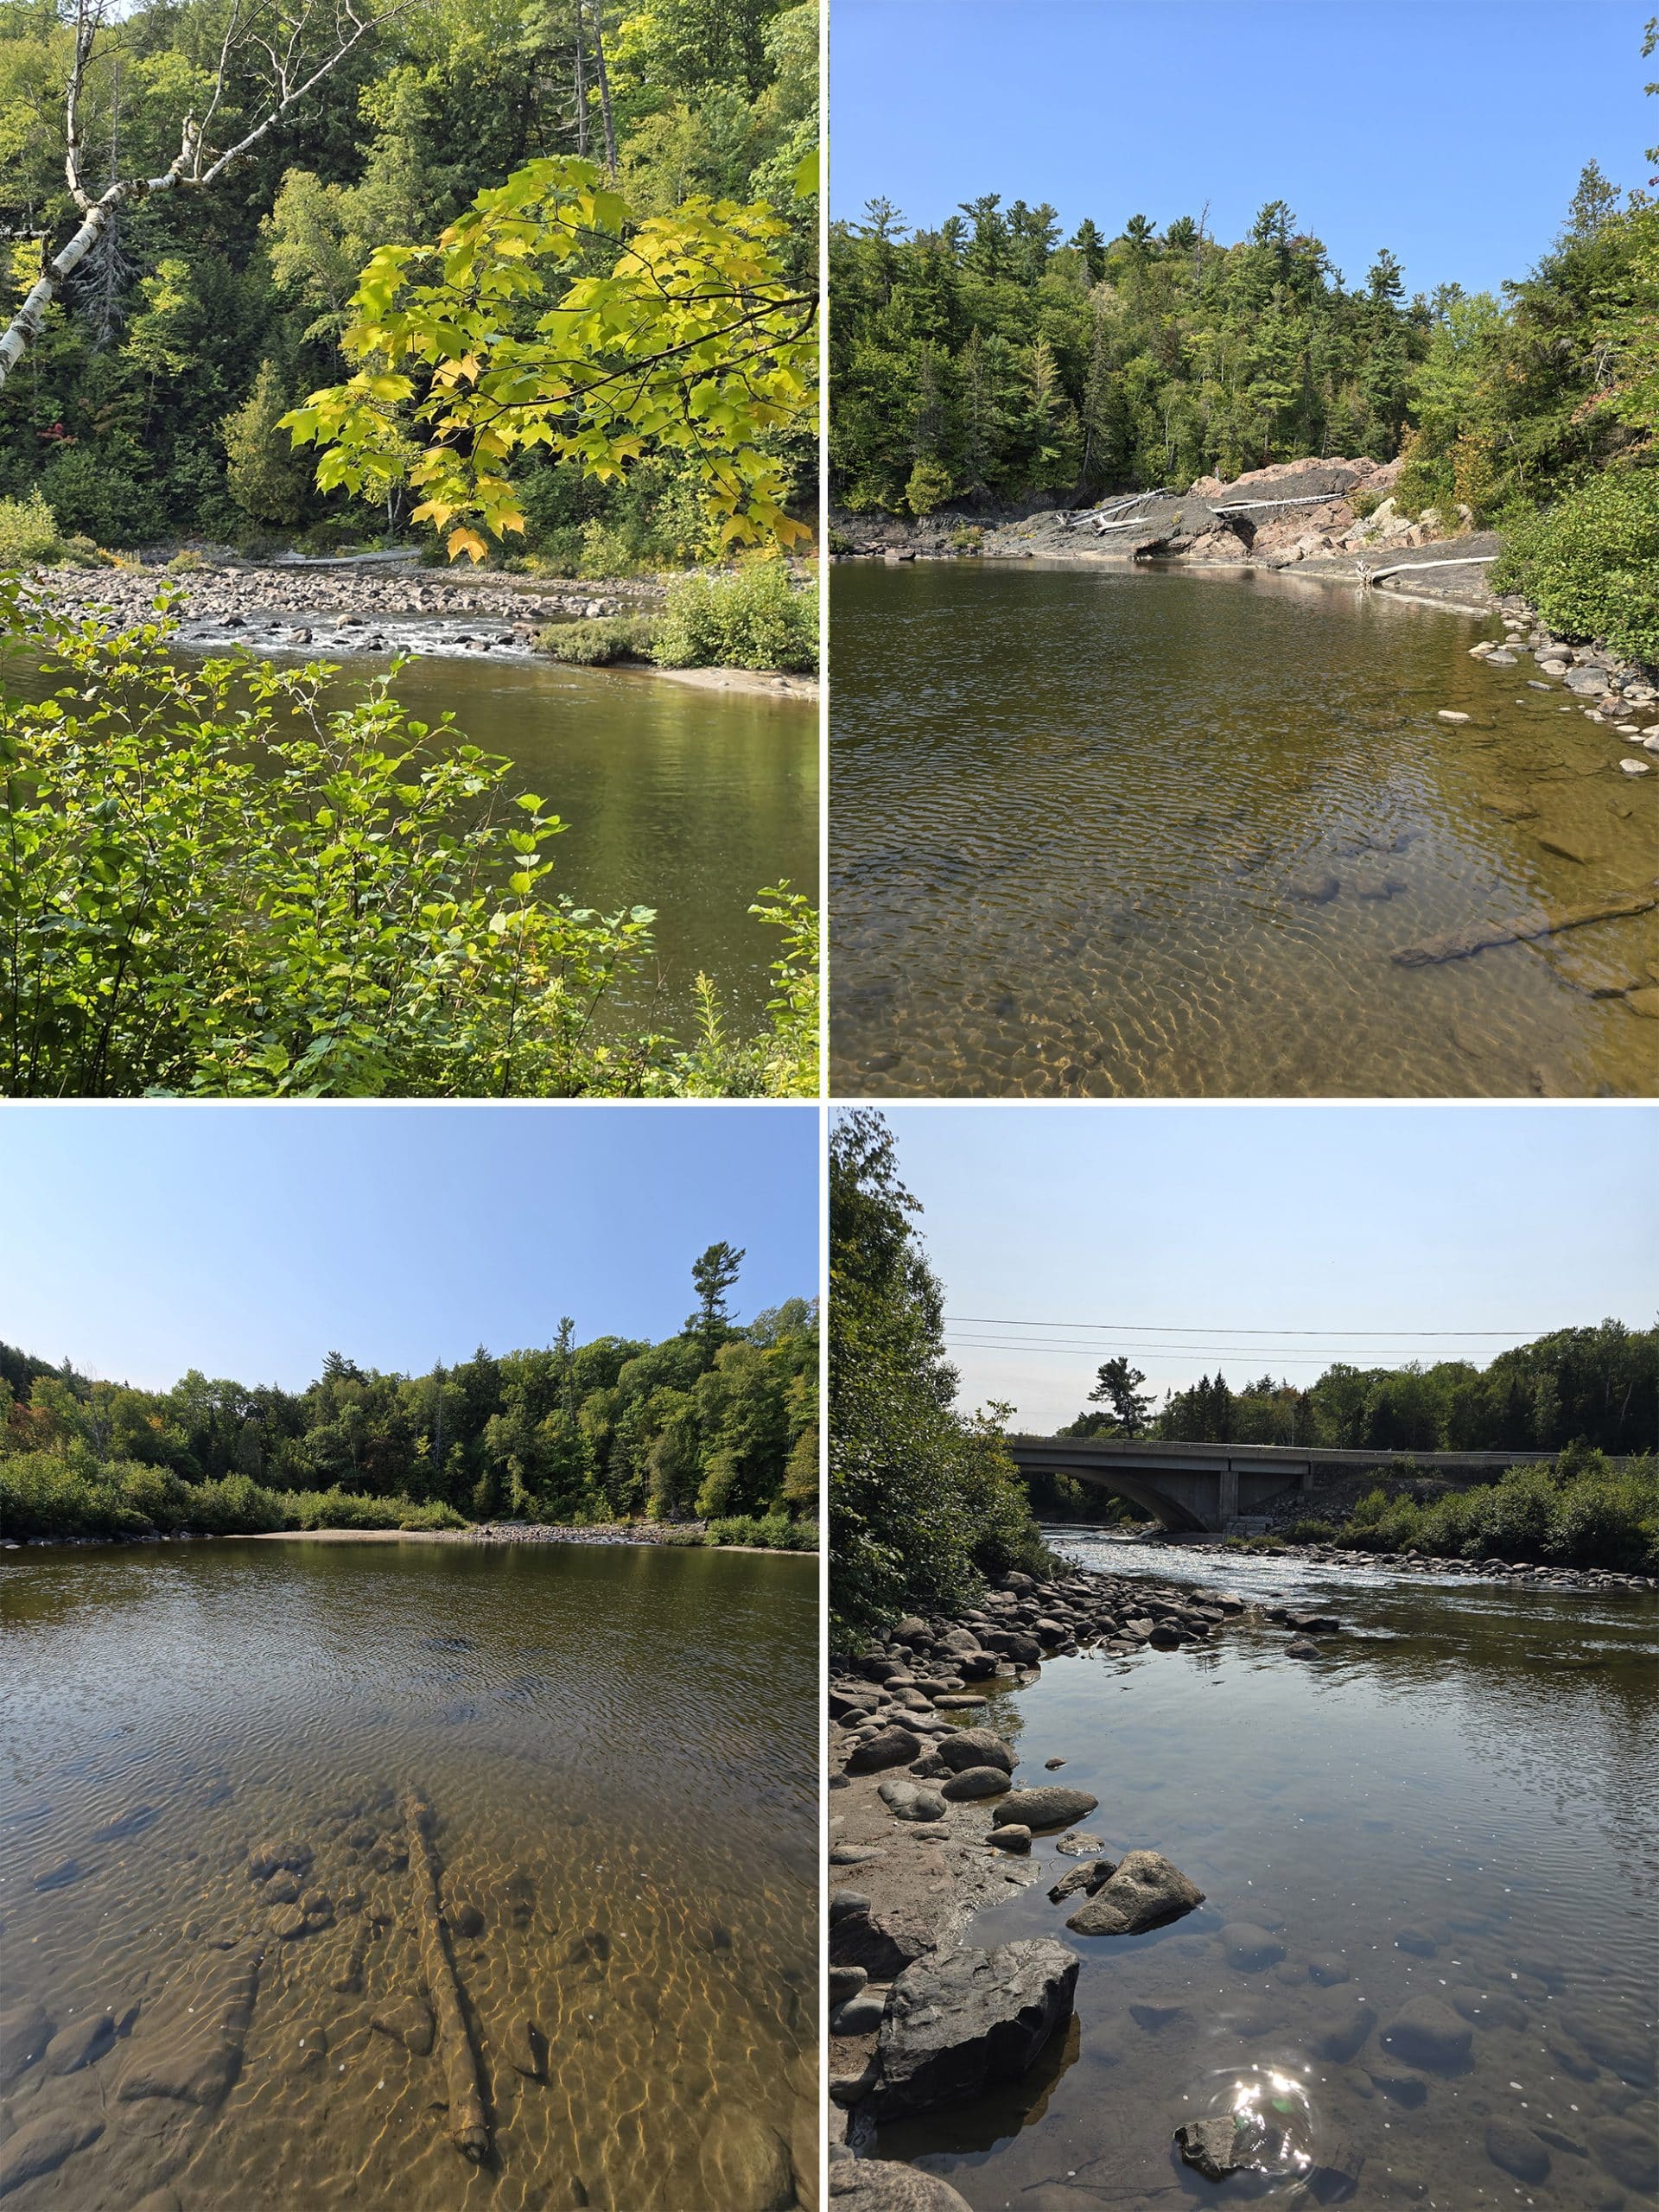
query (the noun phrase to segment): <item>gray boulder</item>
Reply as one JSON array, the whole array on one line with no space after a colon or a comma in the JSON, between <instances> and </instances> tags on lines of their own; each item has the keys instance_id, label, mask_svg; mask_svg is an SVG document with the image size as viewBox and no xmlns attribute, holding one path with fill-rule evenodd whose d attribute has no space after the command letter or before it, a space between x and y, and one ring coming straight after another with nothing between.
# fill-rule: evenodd
<instances>
[{"instance_id":1,"label":"gray boulder","mask_svg":"<svg viewBox=\"0 0 1659 2212\"><path fill-rule=\"evenodd\" d=\"M968 2101L989 2085L1021 2077L1072 2010L1080 1959L1060 1942L1047 1938L1008 1943L988 1951L969 1948L919 1959L893 1984L878 2046L882 2074L879 2104L882 2119Z\"/></svg>"},{"instance_id":2,"label":"gray boulder","mask_svg":"<svg viewBox=\"0 0 1659 2212\"><path fill-rule=\"evenodd\" d=\"M1083 1817L1097 1808L1098 1799L1088 1792L1054 1784L1013 1789L1001 1800L994 1814L995 1825L1023 1824L1035 1830L1063 1827Z\"/></svg>"},{"instance_id":3,"label":"gray boulder","mask_svg":"<svg viewBox=\"0 0 1659 2212\"><path fill-rule=\"evenodd\" d=\"M970 1767L954 1774L942 1786L942 1795L948 1802L959 1802L995 1796L1009 1789L1008 1774L1000 1767L985 1765Z\"/></svg>"},{"instance_id":4,"label":"gray boulder","mask_svg":"<svg viewBox=\"0 0 1659 2212\"><path fill-rule=\"evenodd\" d=\"M1104 1885L1116 1871L1116 1862L1103 1858L1079 1862L1051 1887L1048 1893L1051 1902L1058 1903L1078 1891L1091 1894Z\"/></svg>"},{"instance_id":5,"label":"gray boulder","mask_svg":"<svg viewBox=\"0 0 1659 2212\"><path fill-rule=\"evenodd\" d=\"M1236 2153L1240 2130L1238 2121L1230 2114L1217 2118L1184 2124L1176 2132L1175 2141L1183 2162L1213 2181L1221 2181L1242 2169L1244 2163Z\"/></svg>"},{"instance_id":6,"label":"gray boulder","mask_svg":"<svg viewBox=\"0 0 1659 2212\"><path fill-rule=\"evenodd\" d=\"M1243 1971L1260 1971L1284 1959L1285 1945L1273 1934L1253 1923L1236 1923L1224 1926L1219 1935L1230 1965Z\"/></svg>"},{"instance_id":7,"label":"gray boulder","mask_svg":"<svg viewBox=\"0 0 1659 2212\"><path fill-rule=\"evenodd\" d=\"M891 1778L878 1785L878 1793L895 1818L910 1822L930 1822L942 1819L946 1810L945 1800L938 1790Z\"/></svg>"},{"instance_id":8,"label":"gray boulder","mask_svg":"<svg viewBox=\"0 0 1659 2212\"><path fill-rule=\"evenodd\" d=\"M1162 1855L1144 1850L1128 1853L1110 1878L1066 1922L1074 1931L1089 1936L1136 1935L1178 1918L1204 1902L1204 1894Z\"/></svg>"},{"instance_id":9,"label":"gray boulder","mask_svg":"<svg viewBox=\"0 0 1659 2212\"><path fill-rule=\"evenodd\" d=\"M1005 1774L1011 1774L1016 1761L1011 1748L990 1729L976 1727L963 1729L942 1738L937 1746L937 1756L950 1769L959 1771L983 1766L1000 1767Z\"/></svg>"},{"instance_id":10,"label":"gray boulder","mask_svg":"<svg viewBox=\"0 0 1659 2212\"><path fill-rule=\"evenodd\" d=\"M830 2164L828 2197L842 2212L971 2212L966 2200L944 2180L895 2161L843 2158Z\"/></svg>"},{"instance_id":11,"label":"gray boulder","mask_svg":"<svg viewBox=\"0 0 1659 2212\"><path fill-rule=\"evenodd\" d=\"M906 1729L895 1726L885 1728L860 1742L846 1762L846 1771L851 1774L864 1774L907 1764L919 1755L921 1749L920 1738Z\"/></svg>"},{"instance_id":12,"label":"gray boulder","mask_svg":"<svg viewBox=\"0 0 1659 2212\"><path fill-rule=\"evenodd\" d=\"M1524 2183L1537 2183L1548 2178L1552 2163L1548 2149L1530 2129L1498 2118L1488 2120L1485 2131L1485 2148L1490 2160L1501 2170Z\"/></svg>"}]
</instances>

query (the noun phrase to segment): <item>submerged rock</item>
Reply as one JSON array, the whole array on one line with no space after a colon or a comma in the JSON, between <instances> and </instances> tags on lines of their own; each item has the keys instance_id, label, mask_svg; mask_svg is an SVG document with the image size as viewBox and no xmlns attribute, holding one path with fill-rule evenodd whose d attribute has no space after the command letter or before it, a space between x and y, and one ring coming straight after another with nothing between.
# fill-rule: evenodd
<instances>
[{"instance_id":1,"label":"submerged rock","mask_svg":"<svg viewBox=\"0 0 1659 2212\"><path fill-rule=\"evenodd\" d=\"M891 1992L879 2044L882 2075L880 2101L883 2118L969 2101L990 2083L1017 2078L1027 2070L1056 2030L1071 2016L1080 1961L1077 1955L1051 1938L1007 1943L991 1950L967 1948L921 1959L899 1977Z\"/></svg>"},{"instance_id":2,"label":"submerged rock","mask_svg":"<svg viewBox=\"0 0 1659 2212\"><path fill-rule=\"evenodd\" d=\"M424 2056L431 2051L435 2027L432 2010L423 1998L410 1993L378 2010L372 2018L372 2028L400 2043L416 2055Z\"/></svg>"},{"instance_id":3,"label":"submerged rock","mask_svg":"<svg viewBox=\"0 0 1659 2212\"><path fill-rule=\"evenodd\" d=\"M55 2024L39 2003L27 2000L0 2012L0 2088L5 2088L42 2057L54 2033Z\"/></svg>"},{"instance_id":4,"label":"submerged rock","mask_svg":"<svg viewBox=\"0 0 1659 2212\"><path fill-rule=\"evenodd\" d=\"M143 2031L134 2037L132 2050L121 2076L118 2094L125 2102L158 2096L206 2108L218 2104L237 2079L257 1993L264 1952L257 1947L238 1945L216 1956L200 1980L177 1984L153 2012L146 2012Z\"/></svg>"},{"instance_id":5,"label":"submerged rock","mask_svg":"<svg viewBox=\"0 0 1659 2212\"><path fill-rule=\"evenodd\" d=\"M1135 1850L1125 1855L1112 1875L1066 1923L1068 1928L1088 1936L1135 1935L1178 1918L1204 1902L1204 1893L1160 1853Z\"/></svg>"},{"instance_id":6,"label":"submerged rock","mask_svg":"<svg viewBox=\"0 0 1659 2212\"><path fill-rule=\"evenodd\" d=\"M264 1881L282 1871L302 1876L308 1872L314 1855L309 1847L294 1840L276 1840L253 1847L249 1854L250 1874L256 1881Z\"/></svg>"},{"instance_id":7,"label":"submerged rock","mask_svg":"<svg viewBox=\"0 0 1659 2212\"><path fill-rule=\"evenodd\" d=\"M1286 1957L1286 1948L1277 1936L1253 1923L1234 1923L1224 1926L1219 1934L1230 1965L1244 1971L1260 1971L1276 1963Z\"/></svg>"},{"instance_id":8,"label":"submerged rock","mask_svg":"<svg viewBox=\"0 0 1659 2212\"><path fill-rule=\"evenodd\" d=\"M27 2182L49 2173L104 2133L102 2118L54 2116L27 2122L0 2149L0 2197Z\"/></svg>"},{"instance_id":9,"label":"submerged rock","mask_svg":"<svg viewBox=\"0 0 1659 2212\"><path fill-rule=\"evenodd\" d=\"M723 2105L703 2138L700 2162L702 2180L712 2201L732 2212L782 2212L793 2200L791 2164L787 2146L777 2131L744 2106Z\"/></svg>"},{"instance_id":10,"label":"submerged rock","mask_svg":"<svg viewBox=\"0 0 1659 2212\"><path fill-rule=\"evenodd\" d=\"M1411 2065L1439 2071L1459 2066L1469 2057L1472 2030L1436 1999L1421 1995L1409 1999L1383 2032L1382 2040L1393 2055Z\"/></svg>"},{"instance_id":11,"label":"submerged rock","mask_svg":"<svg viewBox=\"0 0 1659 2212\"><path fill-rule=\"evenodd\" d=\"M1486 2154L1495 2165L1524 2183L1540 2183L1548 2177L1552 2163L1548 2149L1530 2129L1501 2119L1489 2120L1485 2132Z\"/></svg>"},{"instance_id":12,"label":"submerged rock","mask_svg":"<svg viewBox=\"0 0 1659 2212\"><path fill-rule=\"evenodd\" d=\"M66 2027L53 2037L44 2054L45 2071L50 2075L67 2075L96 2063L114 2044L117 2025L111 2013L95 2013Z\"/></svg>"},{"instance_id":13,"label":"submerged rock","mask_svg":"<svg viewBox=\"0 0 1659 2212\"><path fill-rule=\"evenodd\" d=\"M1116 1871L1116 1862L1102 1858L1081 1862L1074 1866L1050 1888L1048 1894L1051 1902L1058 1903L1078 1891L1092 1893L1104 1885Z\"/></svg>"}]
</instances>

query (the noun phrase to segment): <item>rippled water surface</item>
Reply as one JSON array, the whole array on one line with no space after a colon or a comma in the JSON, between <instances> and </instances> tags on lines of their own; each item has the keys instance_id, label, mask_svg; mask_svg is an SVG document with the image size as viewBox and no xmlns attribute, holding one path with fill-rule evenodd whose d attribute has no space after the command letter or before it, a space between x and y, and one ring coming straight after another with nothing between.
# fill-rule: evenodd
<instances>
[{"instance_id":1,"label":"rippled water surface","mask_svg":"<svg viewBox=\"0 0 1659 2212\"><path fill-rule=\"evenodd\" d=\"M1649 883L1659 863L1659 773L1627 779L1618 767L1630 741L1586 720L1560 689L1528 690L1531 663L1493 671L1467 658L1491 621L1288 579L1020 564L919 563L896 569L842 564L832 575L831 836L835 1085L861 1095L1649 1095L1659 1085L1659 1028L1621 994L1659 979L1659 916L1650 912L1429 967L1401 968L1390 953L1449 931ZM1471 715L1465 728L1437 721L1441 707Z\"/></svg>"},{"instance_id":2,"label":"rippled water surface","mask_svg":"<svg viewBox=\"0 0 1659 2212\"><path fill-rule=\"evenodd\" d=\"M553 848L555 889L607 912L637 904L657 907L656 938L669 1017L658 1026L683 1027L690 1019L693 982L700 969L713 977L732 1005L739 1034L760 1025L772 988L766 965L779 953L775 934L747 914L757 892L785 877L817 900L819 870L817 709L810 701L694 686L661 677L556 665L416 660L397 677L397 694L414 716L429 720L448 707L471 741L515 762L513 789L537 791L569 825Z\"/></svg>"},{"instance_id":3,"label":"rippled water surface","mask_svg":"<svg viewBox=\"0 0 1659 2212\"><path fill-rule=\"evenodd\" d=\"M1652 1777L1659 1686L1659 1603L1649 1596L1558 1597L1401 1577L1057 1537L1083 1564L1199 1581L1268 1602L1309 1601L1347 1624L1315 1662L1283 1660L1284 1630L1232 1623L1210 1647L1124 1661L1089 1656L1047 1662L1036 1685L995 1699L993 1712L1038 1781L1046 1757L1067 1760L1054 1779L1089 1789L1101 1804L1082 1824L1113 1858L1133 1847L1164 1853L1207 1894L1196 1913L1142 1937L1090 1940L1068 1932L1047 1886L1074 1863L1039 1839L1042 1881L969 1927L969 1942L1055 1936L1083 1955L1075 2021L1017 2091L968 2115L889 2127L880 2148L946 2175L977 2212L1158 2212L1185 2203L1420 2205L1458 2212L1529 2206L1634 2211L1652 2203L1659 1831ZM1172 2146L1178 2126L1236 2107L1248 2091L1290 2146L1278 2173L1211 2183L1181 2164ZM1475 2013L1468 2058L1442 2069L1403 2063L1382 2039L1402 2005L1420 1994ZM1548 2168L1526 2183L1493 2161L1488 2130L1523 2127ZM1319 2039L1367 2015L1376 2021L1342 2063L1319 2056ZM1236 1965L1238 1923L1266 1933L1260 1965Z\"/></svg>"},{"instance_id":4,"label":"rippled water surface","mask_svg":"<svg viewBox=\"0 0 1659 2212\"><path fill-rule=\"evenodd\" d=\"M732 2170L817 2157L817 1584L811 1561L639 1548L206 1543L168 1548L12 1554L3 1568L0 1682L0 2178L39 2129L84 2145L6 2197L8 2211L210 2212L268 2206L602 2207L612 2212L732 2212ZM493 2148L483 2166L469 2164L447 2134L445 2064L372 2025L425 1987L406 1798L428 1802L454 1968L481 2070ZM274 1904L249 1854L272 1842L308 1853L299 1905ZM234 2045L223 2094L136 2094L159 2079L201 2081ZM121 2031L92 2033L91 2063L56 2073L77 2034L107 2013ZM514 2066L525 2020L545 2039L544 2079ZM60 2037L42 2061L35 2008Z\"/></svg>"}]
</instances>

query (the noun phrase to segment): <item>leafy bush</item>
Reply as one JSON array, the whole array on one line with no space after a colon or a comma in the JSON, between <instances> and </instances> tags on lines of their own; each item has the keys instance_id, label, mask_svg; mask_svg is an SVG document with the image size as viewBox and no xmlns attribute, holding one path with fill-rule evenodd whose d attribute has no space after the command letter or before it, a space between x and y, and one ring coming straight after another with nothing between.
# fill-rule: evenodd
<instances>
[{"instance_id":1,"label":"leafy bush","mask_svg":"<svg viewBox=\"0 0 1659 2212\"><path fill-rule=\"evenodd\" d=\"M1659 1466L1649 1457L1617 1471L1599 1451L1572 1446L1552 1464L1533 1464L1510 1469L1498 1482L1453 1491L1424 1505L1376 1490L1355 1506L1344 1535L1360 1548L1395 1552L1413 1546L1431 1555L1542 1562L1640 1573L1659 1571Z\"/></svg>"},{"instance_id":2,"label":"leafy bush","mask_svg":"<svg viewBox=\"0 0 1659 2212\"><path fill-rule=\"evenodd\" d=\"M664 667L726 666L758 670L814 671L818 661L818 620L817 592L793 588L785 564L777 560L751 564L720 575L694 574L677 578L669 588L665 612L657 631L653 656Z\"/></svg>"},{"instance_id":3,"label":"leafy bush","mask_svg":"<svg viewBox=\"0 0 1659 2212\"><path fill-rule=\"evenodd\" d=\"M416 1503L405 1497L378 1497L351 1494L335 1486L327 1491L283 1494L278 1500L282 1514L281 1525L294 1530L343 1529L397 1529L409 1531L459 1529L469 1525L457 1511L442 1502Z\"/></svg>"},{"instance_id":4,"label":"leafy bush","mask_svg":"<svg viewBox=\"0 0 1659 2212\"><path fill-rule=\"evenodd\" d=\"M0 766L7 834L0 847L0 995L29 1017L10 1023L0 1084L10 1095L532 1096L672 1094L690 1082L665 1038L602 1036L598 1018L608 997L645 971L654 914L644 906L606 918L549 895L547 847L563 824L531 795L502 804L509 764L465 743L448 715L435 729L407 718L380 678L341 709L324 703L325 672L228 658L183 668L171 658L169 622L86 636L20 598L0 587L0 624L16 650L70 680L50 698L0 700ZM810 995L798 978L760 1052L761 1078L817 1091L794 1002ZM802 917L755 910L799 936Z\"/></svg>"},{"instance_id":5,"label":"leafy bush","mask_svg":"<svg viewBox=\"0 0 1659 2212\"><path fill-rule=\"evenodd\" d=\"M64 549L55 517L38 487L25 499L0 499L0 568L24 568L54 563L61 559Z\"/></svg>"},{"instance_id":6,"label":"leafy bush","mask_svg":"<svg viewBox=\"0 0 1659 2212\"><path fill-rule=\"evenodd\" d=\"M820 963L818 918L804 895L792 892L786 882L765 889L748 912L784 932L784 953L770 964L775 995L767 1002L772 1027L757 1039L731 1038L715 986L700 973L693 984L698 1009L697 1034L689 1049L675 1054L668 1080L675 1096L702 1097L768 1096L817 1096L819 1048Z\"/></svg>"},{"instance_id":7,"label":"leafy bush","mask_svg":"<svg viewBox=\"0 0 1659 2212\"><path fill-rule=\"evenodd\" d=\"M763 1516L723 1516L709 1522L706 1540L710 1546L742 1545L790 1551L814 1551L818 1548L819 1532L816 1523L794 1520L784 1514L772 1514Z\"/></svg>"},{"instance_id":8,"label":"leafy bush","mask_svg":"<svg viewBox=\"0 0 1659 2212\"><path fill-rule=\"evenodd\" d=\"M1363 488L1349 493L1348 503L1356 518L1362 520L1370 517L1382 503L1382 496L1374 490Z\"/></svg>"},{"instance_id":9,"label":"leafy bush","mask_svg":"<svg viewBox=\"0 0 1659 2212\"><path fill-rule=\"evenodd\" d=\"M1337 1532L1332 1523L1315 1516L1299 1520L1288 1525L1282 1533L1286 1541L1297 1544L1324 1544L1334 1541Z\"/></svg>"},{"instance_id":10,"label":"leafy bush","mask_svg":"<svg viewBox=\"0 0 1659 2212\"><path fill-rule=\"evenodd\" d=\"M565 663L587 666L651 661L656 626L650 619L633 615L567 621L548 625L537 632L537 645L548 656Z\"/></svg>"},{"instance_id":11,"label":"leafy bush","mask_svg":"<svg viewBox=\"0 0 1659 2212\"><path fill-rule=\"evenodd\" d=\"M1659 468L1625 467L1605 470L1541 513L1520 518L1509 531L1503 560L1491 573L1497 588L1524 592L1549 627L1571 636L1601 639L1616 652L1651 666L1659 666Z\"/></svg>"},{"instance_id":12,"label":"leafy bush","mask_svg":"<svg viewBox=\"0 0 1659 2212\"><path fill-rule=\"evenodd\" d=\"M194 1484L168 1469L127 1461L99 1461L81 1444L65 1450L27 1452L0 1458L0 1532L15 1540L75 1536L118 1538L181 1533L226 1535L339 1528L429 1529L464 1528L467 1523L447 1504L350 1495L340 1490L292 1493L265 1489L242 1474Z\"/></svg>"},{"instance_id":13,"label":"leafy bush","mask_svg":"<svg viewBox=\"0 0 1659 2212\"><path fill-rule=\"evenodd\" d=\"M956 486L950 471L932 459L922 458L917 461L906 482L905 498L911 512L918 518L925 518L950 497Z\"/></svg>"}]
</instances>

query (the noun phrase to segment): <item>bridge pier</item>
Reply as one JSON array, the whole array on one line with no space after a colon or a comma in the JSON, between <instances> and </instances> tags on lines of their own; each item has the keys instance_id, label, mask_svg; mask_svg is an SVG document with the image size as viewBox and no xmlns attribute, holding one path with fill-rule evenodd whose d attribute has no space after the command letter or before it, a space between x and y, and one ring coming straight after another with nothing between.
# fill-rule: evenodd
<instances>
[{"instance_id":1,"label":"bridge pier","mask_svg":"<svg viewBox=\"0 0 1659 2212\"><path fill-rule=\"evenodd\" d=\"M1235 1466L1229 1465L1218 1471L1217 1529L1224 1531L1236 1516L1238 1510L1238 1475Z\"/></svg>"}]
</instances>

